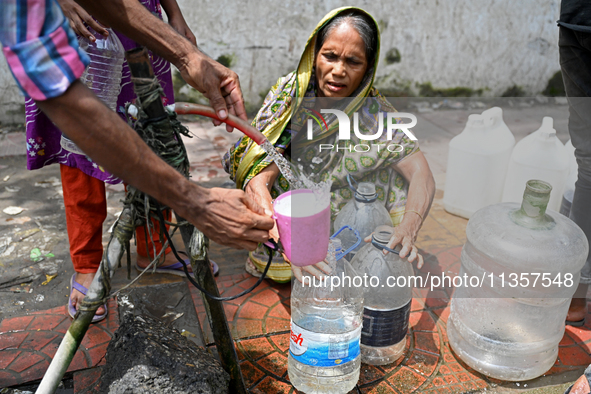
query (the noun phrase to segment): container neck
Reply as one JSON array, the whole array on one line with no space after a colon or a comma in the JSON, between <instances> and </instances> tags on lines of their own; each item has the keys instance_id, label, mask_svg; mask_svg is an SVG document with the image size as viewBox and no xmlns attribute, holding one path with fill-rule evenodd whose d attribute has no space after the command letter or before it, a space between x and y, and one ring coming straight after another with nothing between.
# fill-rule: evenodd
<instances>
[{"instance_id":1,"label":"container neck","mask_svg":"<svg viewBox=\"0 0 591 394\"><path fill-rule=\"evenodd\" d=\"M511 219L518 225L531 229L549 229L554 227L555 223L551 216L545 214L550 197L551 185L545 182L537 180L531 180L526 183L522 204L520 209L511 212Z\"/></svg>"}]
</instances>

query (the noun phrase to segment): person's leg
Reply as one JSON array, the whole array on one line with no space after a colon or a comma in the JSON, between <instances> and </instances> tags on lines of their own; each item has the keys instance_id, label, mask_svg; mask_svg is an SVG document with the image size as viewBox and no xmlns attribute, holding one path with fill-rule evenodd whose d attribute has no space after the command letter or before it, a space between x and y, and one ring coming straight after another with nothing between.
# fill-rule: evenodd
<instances>
[{"instance_id":1,"label":"person's leg","mask_svg":"<svg viewBox=\"0 0 591 394\"><path fill-rule=\"evenodd\" d=\"M575 151L578 167L578 176L571 210L570 217L584 232L590 241L591 237L591 176L591 34L578 32L561 27L559 44L560 52L560 60L565 88L569 103L569 131ZM588 287L591 282L591 253L582 269L580 283L571 303L567 317L567 322L583 322L587 313L586 296Z\"/></svg>"},{"instance_id":2,"label":"person's leg","mask_svg":"<svg viewBox=\"0 0 591 394\"><path fill-rule=\"evenodd\" d=\"M102 241L102 226L107 214L107 209L104 182L85 174L78 169L64 165L60 166L68 235L70 246L70 253L76 274L75 278L76 282L85 287L89 287L101 262L103 252ZM75 307L85 296L76 289L72 289L72 303ZM105 314L105 309L101 306L97 311L97 315Z\"/></svg>"}]
</instances>

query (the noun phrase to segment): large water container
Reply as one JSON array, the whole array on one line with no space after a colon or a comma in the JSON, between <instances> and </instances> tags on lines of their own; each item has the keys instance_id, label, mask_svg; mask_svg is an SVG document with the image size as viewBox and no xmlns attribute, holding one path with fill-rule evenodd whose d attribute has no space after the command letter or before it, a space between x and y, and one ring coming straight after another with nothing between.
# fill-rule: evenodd
<instances>
[{"instance_id":1,"label":"large water container","mask_svg":"<svg viewBox=\"0 0 591 394\"><path fill-rule=\"evenodd\" d=\"M361 357L363 363L375 365L384 365L394 362L404 353L409 322L413 286L410 279L414 272L411 264L401 258L395 253L382 254L384 249L394 233L394 228L386 226L381 226L375 229L371 243L365 245L356 255L351 264L360 275L366 274L370 278L364 294L363 326L361 340Z\"/></svg>"},{"instance_id":2,"label":"large water container","mask_svg":"<svg viewBox=\"0 0 591 394\"><path fill-rule=\"evenodd\" d=\"M357 231L362 240L368 236L380 225L392 226L392 220L387 209L378 199L375 184L367 182L360 182L357 189L355 191L354 198L345 205L338 214L335 219L334 226L335 231L345 226L349 226ZM347 249L358 240L353 232L347 231L337 235L342 242L343 248ZM364 246L363 242L350 253L351 258Z\"/></svg>"},{"instance_id":3,"label":"large water container","mask_svg":"<svg viewBox=\"0 0 591 394\"><path fill-rule=\"evenodd\" d=\"M449 144L444 197L443 201L445 210L453 214L468 218L479 209L501 201L503 187L511 153L515 143L515 138L504 122L502 116L502 108L495 107L484 111L481 115L475 114L470 115L467 123L462 133L452 139Z\"/></svg>"},{"instance_id":4,"label":"large water container","mask_svg":"<svg viewBox=\"0 0 591 394\"><path fill-rule=\"evenodd\" d=\"M568 217L572 206L573 196L574 198L575 185L578 178L578 166L575 155L575 149L573 145L570 139L565 145L565 149L567 152L569 159L569 174L566 180L564 189L563 196L559 212L564 215Z\"/></svg>"},{"instance_id":5,"label":"large water container","mask_svg":"<svg viewBox=\"0 0 591 394\"><path fill-rule=\"evenodd\" d=\"M523 186L529 179L537 179L549 182L554 191L547 207L555 211L559 211L565 184L569 171L569 158L564 145L557 139L552 117L544 117L542 125L538 130L523 139L516 144L511 156L502 198L502 202L521 202L523 191Z\"/></svg>"},{"instance_id":6,"label":"large water container","mask_svg":"<svg viewBox=\"0 0 591 394\"><path fill-rule=\"evenodd\" d=\"M122 44L115 33L111 29L107 28L108 36L106 37L98 33L88 26L87 28L97 39L93 42L82 36L77 37L80 47L90 56L90 63L80 78L81 81L89 88L112 110L116 110L117 99L121 89L122 67L125 56L125 52ZM69 151L80 154L85 154L71 140L62 135L60 143L63 148Z\"/></svg>"},{"instance_id":7,"label":"large water container","mask_svg":"<svg viewBox=\"0 0 591 394\"><path fill-rule=\"evenodd\" d=\"M516 203L501 203L481 209L469 220L466 231L467 240L462 250L460 276L467 277L467 285L455 288L447 328L450 346L466 364L485 375L504 380L518 381L536 378L552 367L558 355L558 346L564 334L566 317L572 296L579 282L580 270L585 262L589 247L584 233L574 222L560 214L546 209L550 196L551 186L543 181L531 180L527 183L521 207Z\"/></svg>"},{"instance_id":8,"label":"large water container","mask_svg":"<svg viewBox=\"0 0 591 394\"><path fill-rule=\"evenodd\" d=\"M340 248L340 240L336 239L330 241L328 254L326 260L331 269L331 274L320 278L305 275L301 283L294 274L291 297L291 324L290 347L288 358L288 372L290 381L296 389L308 394L338 394L347 393L355 387L359 378L361 362L360 351L360 341L363 306L363 287L354 285L352 281L358 275L344 258L336 260L335 251ZM351 278L348 283L344 278Z\"/></svg>"}]
</instances>

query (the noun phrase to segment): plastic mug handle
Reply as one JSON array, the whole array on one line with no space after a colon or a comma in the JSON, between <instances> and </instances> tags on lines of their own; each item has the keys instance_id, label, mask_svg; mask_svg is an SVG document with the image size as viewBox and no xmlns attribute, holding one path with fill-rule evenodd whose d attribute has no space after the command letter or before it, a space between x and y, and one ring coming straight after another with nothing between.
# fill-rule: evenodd
<instances>
[{"instance_id":1,"label":"plastic mug handle","mask_svg":"<svg viewBox=\"0 0 591 394\"><path fill-rule=\"evenodd\" d=\"M357 247L361 242L361 238L356 230L351 227L347 225L346 225L342 227L335 233L330 237L331 239L336 237L338 235L344 230L347 229L353 232L357 240L351 247L343 252L339 253L335 256L337 261L344 257L345 256Z\"/></svg>"}]
</instances>

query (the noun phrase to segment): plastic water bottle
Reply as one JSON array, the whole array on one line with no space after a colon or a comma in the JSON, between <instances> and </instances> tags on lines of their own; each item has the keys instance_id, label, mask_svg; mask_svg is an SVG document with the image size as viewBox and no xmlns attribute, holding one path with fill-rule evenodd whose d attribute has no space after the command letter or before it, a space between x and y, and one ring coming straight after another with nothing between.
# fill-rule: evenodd
<instances>
[{"instance_id":1,"label":"plastic water bottle","mask_svg":"<svg viewBox=\"0 0 591 394\"><path fill-rule=\"evenodd\" d=\"M388 211L383 204L378 201L378 197L375 184L367 182L360 182L355 192L354 198L345 205L335 218L334 227L335 230L347 225L357 231L362 240L371 234L375 228L381 225L392 226L392 220ZM342 242L343 248L347 249L355 243L357 239L352 232L342 232L338 237ZM363 246L363 242L349 253L352 259Z\"/></svg>"},{"instance_id":2,"label":"plastic water bottle","mask_svg":"<svg viewBox=\"0 0 591 394\"><path fill-rule=\"evenodd\" d=\"M391 252L384 256L383 251L393 234L394 228L387 226L381 226L375 229L371 243L365 245L356 255L351 264L356 271L361 275L367 274L369 286L365 287L364 300L363 325L361 340L361 355L363 363L375 365L384 365L394 362L404 353L409 322L413 286L410 279L414 274L411 264L401 258L395 253Z\"/></svg>"},{"instance_id":3,"label":"plastic water bottle","mask_svg":"<svg viewBox=\"0 0 591 394\"><path fill-rule=\"evenodd\" d=\"M552 186L553 191L548 204L548 208L558 212L560 207L566 179L569 173L569 158L565 147L556 136L556 131L553 127L553 118L544 116L542 126L538 130L524 138L515 145L511 156L504 187L502 201L520 203L523 195L523 186L528 180L537 179L547 182Z\"/></svg>"},{"instance_id":4,"label":"plastic water bottle","mask_svg":"<svg viewBox=\"0 0 591 394\"><path fill-rule=\"evenodd\" d=\"M502 193L510 157L515 143L515 138L503 120L501 107L494 107L479 114L470 115L464 130L450 141L446 174L445 191L443 200L445 210L453 214L468 218L479 209L489 205L501 202Z\"/></svg>"},{"instance_id":5,"label":"plastic water bottle","mask_svg":"<svg viewBox=\"0 0 591 394\"><path fill-rule=\"evenodd\" d=\"M547 209L551 188L549 183L531 179L527 184L521 205L514 203L501 203L484 208L475 213L469 221L466 230L467 241L462 250L460 276L470 278L469 285L456 287L451 303L450 314L447 325L449 342L454 351L466 364L483 374L500 380L519 381L533 379L543 374L554 365L558 354L558 346L564 334L566 317L571 300L579 281L580 273L588 254L588 242L582 230L574 222L558 213Z\"/></svg>"},{"instance_id":6,"label":"plastic water bottle","mask_svg":"<svg viewBox=\"0 0 591 394\"><path fill-rule=\"evenodd\" d=\"M94 43L82 36L78 37L80 48L84 50L90 58L90 63L81 76L80 80L89 88L111 109L115 111L118 97L121 89L122 67L125 57L124 47L112 29L106 28L109 33L106 38L91 28L87 27L90 32L95 36L96 40ZM72 152L80 154L84 154L71 140L62 135L61 142L61 146L65 149Z\"/></svg>"},{"instance_id":7,"label":"plastic water bottle","mask_svg":"<svg viewBox=\"0 0 591 394\"><path fill-rule=\"evenodd\" d=\"M297 279L293 280L291 299L291 324L290 347L288 359L288 372L290 381L296 389L308 394L338 394L347 393L355 387L359 378L361 361L360 352L360 341L363 305L363 288L352 283L357 274L344 258L336 260L336 251L340 249L340 240L332 239L329 245L329 251L326 260L332 271L321 279L305 273L302 282Z\"/></svg>"}]
</instances>

